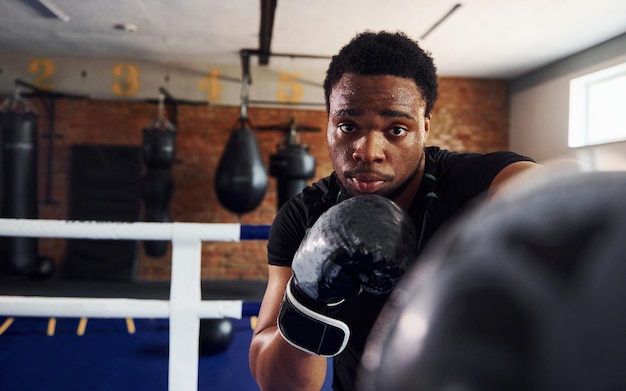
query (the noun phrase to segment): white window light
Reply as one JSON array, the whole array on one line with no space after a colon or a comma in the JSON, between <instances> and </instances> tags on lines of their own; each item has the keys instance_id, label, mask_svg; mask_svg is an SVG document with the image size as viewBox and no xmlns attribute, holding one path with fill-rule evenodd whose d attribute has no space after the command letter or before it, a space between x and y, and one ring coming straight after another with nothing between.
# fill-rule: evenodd
<instances>
[{"instance_id":1,"label":"white window light","mask_svg":"<svg viewBox=\"0 0 626 391\"><path fill-rule=\"evenodd\" d=\"M621 141L626 141L626 63L608 68L570 80L569 144L571 148Z\"/></svg>"}]
</instances>

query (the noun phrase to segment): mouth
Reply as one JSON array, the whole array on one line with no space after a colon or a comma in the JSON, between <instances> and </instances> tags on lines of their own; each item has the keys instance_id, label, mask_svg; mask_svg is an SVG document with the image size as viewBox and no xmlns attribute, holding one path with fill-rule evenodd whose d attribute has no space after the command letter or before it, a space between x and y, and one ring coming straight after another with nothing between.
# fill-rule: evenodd
<instances>
[{"instance_id":1,"label":"mouth","mask_svg":"<svg viewBox=\"0 0 626 391\"><path fill-rule=\"evenodd\" d=\"M347 176L347 181L351 185L353 189L360 193L366 194L370 194L378 192L382 189L386 182L386 178L380 175L374 174L358 174L351 176Z\"/></svg>"}]
</instances>

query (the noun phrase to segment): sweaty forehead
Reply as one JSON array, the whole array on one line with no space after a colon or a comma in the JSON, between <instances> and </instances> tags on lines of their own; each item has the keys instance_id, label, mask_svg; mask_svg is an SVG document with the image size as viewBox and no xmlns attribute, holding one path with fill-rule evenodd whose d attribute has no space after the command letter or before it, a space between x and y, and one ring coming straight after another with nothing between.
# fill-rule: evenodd
<instances>
[{"instance_id":1,"label":"sweaty forehead","mask_svg":"<svg viewBox=\"0 0 626 391\"><path fill-rule=\"evenodd\" d=\"M420 91L413 80L389 75L357 75L348 73L341 78L332 89L329 98L330 114L340 110L355 110L359 111L371 109L376 110L394 107L401 108L405 110L416 111L425 106L425 102Z\"/></svg>"}]
</instances>

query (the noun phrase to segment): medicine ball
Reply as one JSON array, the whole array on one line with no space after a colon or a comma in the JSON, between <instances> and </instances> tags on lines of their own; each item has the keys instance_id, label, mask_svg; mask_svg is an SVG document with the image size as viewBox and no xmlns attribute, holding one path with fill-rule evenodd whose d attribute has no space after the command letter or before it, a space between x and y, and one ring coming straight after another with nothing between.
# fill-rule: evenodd
<instances>
[{"instance_id":1,"label":"medicine ball","mask_svg":"<svg viewBox=\"0 0 626 391\"><path fill-rule=\"evenodd\" d=\"M366 345L359 377L360 390L565 390L626 389L626 341L623 336L626 323L626 172L575 172L532 184L477 207L434 237L414 268L403 279L383 309Z\"/></svg>"},{"instance_id":2,"label":"medicine ball","mask_svg":"<svg viewBox=\"0 0 626 391\"><path fill-rule=\"evenodd\" d=\"M36 261L34 268L30 270L27 274L28 278L32 280L44 280L53 277L56 271L56 264L52 258L44 256L39 256Z\"/></svg>"},{"instance_id":3,"label":"medicine ball","mask_svg":"<svg viewBox=\"0 0 626 391\"><path fill-rule=\"evenodd\" d=\"M231 343L234 335L234 329L232 323L229 319L201 319L200 322L199 347L199 352L201 356L205 356L223 352L227 350Z\"/></svg>"}]
</instances>

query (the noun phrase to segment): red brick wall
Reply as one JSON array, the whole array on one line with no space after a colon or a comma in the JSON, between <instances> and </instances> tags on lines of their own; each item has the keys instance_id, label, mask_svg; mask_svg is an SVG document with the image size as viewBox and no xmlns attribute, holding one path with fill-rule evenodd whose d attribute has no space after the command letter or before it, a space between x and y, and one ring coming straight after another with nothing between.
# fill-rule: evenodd
<instances>
[{"instance_id":1,"label":"red brick wall","mask_svg":"<svg viewBox=\"0 0 626 391\"><path fill-rule=\"evenodd\" d=\"M432 132L428 140L428 144L444 147L451 150L481 152L490 152L508 148L509 108L508 88L506 83L502 81L454 78L442 78L440 82L439 98L435 106L431 123Z\"/></svg>"},{"instance_id":2,"label":"red brick wall","mask_svg":"<svg viewBox=\"0 0 626 391\"><path fill-rule=\"evenodd\" d=\"M235 126L239 113L239 107L179 105L177 115L177 156L180 161L172 169L175 187L170 210L174 221L213 223L271 224L276 211L276 182L272 176L263 203L254 211L239 217L220 206L214 192L214 174L231 129ZM56 100L55 133L62 136L53 141L54 159L51 168L51 194L46 194L48 171L48 140L44 136L48 128L48 119L42 102L33 97L32 102L40 112L40 218L53 219L65 219L67 215L67 199L70 146L76 144L141 145L143 128L156 116L157 108L154 104L139 102L60 99ZM434 110L428 144L456 150L485 152L507 148L508 112L508 94L506 82L500 81L448 78L441 78L440 83L440 97ZM251 241L238 243L202 243L202 276L206 279L266 279L266 241ZM301 133L302 142L310 146L310 152L316 156L317 162L315 181L332 171L326 148L325 132L327 119L324 111L294 109L250 108L248 115L253 125L263 125L289 122L292 117L300 124L321 128L320 133ZM168 279L170 275L170 254L156 258L148 257L142 250L138 267L138 279ZM278 131L256 132L266 165L284 134ZM40 254L53 257L60 264L64 251L65 241L60 239L40 239Z\"/></svg>"}]
</instances>

